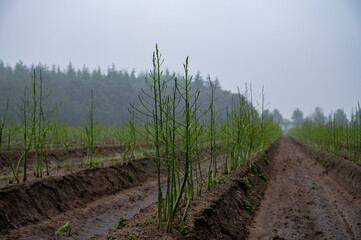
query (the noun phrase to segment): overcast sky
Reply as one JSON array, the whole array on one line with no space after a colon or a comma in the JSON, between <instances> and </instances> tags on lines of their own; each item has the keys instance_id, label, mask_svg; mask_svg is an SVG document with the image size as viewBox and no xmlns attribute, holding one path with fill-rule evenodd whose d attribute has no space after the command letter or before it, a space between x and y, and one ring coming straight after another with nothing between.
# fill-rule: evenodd
<instances>
[{"instance_id":1,"label":"overcast sky","mask_svg":"<svg viewBox=\"0 0 361 240\"><path fill-rule=\"evenodd\" d=\"M266 0L262 1L254 0L245 1L237 0L178 0L131 0L127 1L83 0L34 0L30 1L0 0L0 59L12 65L20 59L26 64L37 63L56 64L64 68L70 61L77 67L81 67L85 64L92 69L99 66L104 70L113 63L120 69L143 71L151 67L152 52L157 42L165 60L165 66L172 70L180 72L186 57L190 56L190 69L194 75L199 69L205 79L208 73L213 77L217 76L223 88L236 93L237 86L243 89L246 82L252 84L256 98L260 95L262 86L265 88L266 100L270 109L278 108L285 117L290 118L294 109L298 107L308 116L316 106L321 106L327 114L332 110L343 107L348 114L361 98L361 1L357 0Z\"/></svg>"}]
</instances>

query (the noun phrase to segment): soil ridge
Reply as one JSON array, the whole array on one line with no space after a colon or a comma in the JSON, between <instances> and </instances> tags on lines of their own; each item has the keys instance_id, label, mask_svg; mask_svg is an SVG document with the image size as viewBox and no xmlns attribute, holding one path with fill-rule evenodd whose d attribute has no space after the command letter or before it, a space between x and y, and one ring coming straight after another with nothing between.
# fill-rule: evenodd
<instances>
[{"instance_id":1,"label":"soil ridge","mask_svg":"<svg viewBox=\"0 0 361 240\"><path fill-rule=\"evenodd\" d=\"M0 189L0 235L8 234L10 230L18 229L24 226L37 223L51 218L67 211L81 207L93 201L116 193L122 190L139 185L151 178L154 178L155 172L155 167L153 162L148 158L143 158L131 162L126 166L120 163L115 164L107 167L97 167L89 169L85 169L71 174L22 183L10 186Z\"/></svg>"}]
</instances>

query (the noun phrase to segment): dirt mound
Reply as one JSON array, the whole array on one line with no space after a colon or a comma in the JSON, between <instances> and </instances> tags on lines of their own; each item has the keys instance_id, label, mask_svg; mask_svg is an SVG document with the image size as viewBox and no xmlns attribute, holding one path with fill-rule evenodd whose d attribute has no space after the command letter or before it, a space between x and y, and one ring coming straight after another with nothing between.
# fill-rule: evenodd
<instances>
[{"instance_id":1,"label":"dirt mound","mask_svg":"<svg viewBox=\"0 0 361 240\"><path fill-rule=\"evenodd\" d=\"M317 149L311 145L300 141L294 138L291 138L294 142L304 150L310 157L315 159L321 163L325 168L325 174L327 174L337 181L337 183L343 187L352 195L358 198L361 198L361 166L350 160L340 157L334 155L330 153L323 150Z\"/></svg>"},{"instance_id":2,"label":"dirt mound","mask_svg":"<svg viewBox=\"0 0 361 240\"><path fill-rule=\"evenodd\" d=\"M129 163L127 166L117 164L107 167L98 167L90 169L86 169L72 174L25 183L20 184L4 188L0 190L0 236L9 233L10 230L49 219L66 211L81 207L88 203L100 198L113 194L120 191L143 183L148 179L154 177L155 173L155 167L151 159L143 158Z\"/></svg>"},{"instance_id":3,"label":"dirt mound","mask_svg":"<svg viewBox=\"0 0 361 240\"><path fill-rule=\"evenodd\" d=\"M209 195L202 200L206 205L197 203L197 207L194 207L191 212L192 217L189 220L189 233L190 239L246 239L248 235L247 225L251 223L255 212L258 208L266 188L267 183L267 179L271 174L271 166L272 160L278 149L278 141L271 145L265 152L261 153L255 158L251 169L246 166L239 168L225 185L221 185L214 190L212 194ZM249 185L246 183L248 178Z\"/></svg>"},{"instance_id":4,"label":"dirt mound","mask_svg":"<svg viewBox=\"0 0 361 240\"><path fill-rule=\"evenodd\" d=\"M358 165L346 160L316 149L311 146L295 140L286 135L280 140L263 153L256 157L251 168L245 166L240 168L228 179L224 183L220 182L216 187L195 198L190 208L187 222L176 220L173 234L165 233L159 230L156 223L157 214L155 205L146 209L142 212L126 222L121 228L111 232L106 236L101 236L101 239L128 239L134 237L141 239L283 239L360 239L361 227L361 199L358 194L361 186L359 179L360 173Z\"/></svg>"},{"instance_id":5,"label":"dirt mound","mask_svg":"<svg viewBox=\"0 0 361 240\"><path fill-rule=\"evenodd\" d=\"M73 159L82 159L86 157L87 153L87 147L69 147L68 153L64 148L59 149L53 149L49 151L47 155L48 161L53 162L60 162L65 160L67 156ZM114 153L119 153L124 151L126 145L119 145L115 146L97 146L93 149L96 156L105 156L110 155ZM4 150L0 154L0 169L6 168L10 167L9 156L6 149L1 149ZM23 153L23 151L14 149L10 154L10 158L15 161L15 165ZM30 151L28 154L28 162L31 164L35 156L34 151Z\"/></svg>"},{"instance_id":6,"label":"dirt mound","mask_svg":"<svg viewBox=\"0 0 361 240\"><path fill-rule=\"evenodd\" d=\"M271 174L271 165L273 157L278 150L278 141L272 144L266 151L261 153L254 158L252 168L245 166L241 167L230 176L225 175L220 177L219 185L205 192L200 196L196 195L189 209L188 214L187 222L183 222L178 219L175 220L173 233L167 233L160 231L156 223L157 215L157 206L153 205L144 209L138 214L124 223L120 228L108 233L108 235L98 236L91 239L133 239L173 239L243 239L247 237L248 233L247 227L252 221L255 212L258 207L266 187L267 181ZM247 176L250 188L248 191L244 181ZM184 203L179 207L184 209Z\"/></svg>"}]
</instances>

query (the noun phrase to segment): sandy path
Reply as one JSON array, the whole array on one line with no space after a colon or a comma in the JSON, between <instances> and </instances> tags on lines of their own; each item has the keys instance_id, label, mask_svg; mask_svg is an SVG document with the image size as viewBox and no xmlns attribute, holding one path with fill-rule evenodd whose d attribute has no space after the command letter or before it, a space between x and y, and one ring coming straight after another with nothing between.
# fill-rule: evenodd
<instances>
[{"instance_id":1,"label":"sandy path","mask_svg":"<svg viewBox=\"0 0 361 240\"><path fill-rule=\"evenodd\" d=\"M361 239L361 199L352 196L325 173L324 168L300 149L289 137L285 136L281 141L279 151L273 162L273 174L265 193L265 196L250 228L250 232L249 239Z\"/></svg>"}]
</instances>

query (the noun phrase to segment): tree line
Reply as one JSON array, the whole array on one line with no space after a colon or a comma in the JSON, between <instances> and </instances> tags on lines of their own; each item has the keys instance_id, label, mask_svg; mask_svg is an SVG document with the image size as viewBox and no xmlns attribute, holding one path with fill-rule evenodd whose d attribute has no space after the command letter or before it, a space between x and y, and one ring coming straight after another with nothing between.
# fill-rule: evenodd
<instances>
[{"instance_id":1,"label":"tree line","mask_svg":"<svg viewBox=\"0 0 361 240\"><path fill-rule=\"evenodd\" d=\"M130 104L139 104L138 94L141 94L141 88L146 89L145 79L147 75L144 71L137 73L134 69L130 71L126 70L118 70L114 64L103 72L99 67L91 71L85 64L81 69L76 69L71 62L63 69L54 65L50 67L46 65L42 64L27 66L22 61L18 61L13 67L0 60L0 112L3 112L5 108L7 97L9 97L9 103L8 110L9 114L16 117L21 98L23 94L24 88L31 88L34 69L37 73L41 69L42 73L44 90L48 96L47 101L46 108L52 109L56 107L56 117L70 125L81 125L86 123L87 117L87 112L90 105L92 88L94 92L95 121L100 121L105 124L118 124L129 119L129 113L128 108ZM199 100L200 105L208 106L210 87L209 81L210 79L215 87L214 97L215 101L214 106L218 116L225 115L225 110L226 106L230 105L235 94L222 89L217 78L211 79L209 76L205 78L198 71L191 82L191 88L195 90L199 89L200 93ZM173 74L180 75L165 69L163 77L168 80Z\"/></svg>"},{"instance_id":2,"label":"tree line","mask_svg":"<svg viewBox=\"0 0 361 240\"><path fill-rule=\"evenodd\" d=\"M284 130L286 130L292 127L296 127L301 126L306 119L315 123L316 124L320 125L324 124L329 121L334 121L336 124L346 126L354 121L352 116L351 120L348 119L346 114L343 109L338 109L330 114L329 116L326 116L322 108L317 106L310 116L305 117L302 111L298 107L294 110L292 115L291 120L284 118L278 109L274 109L272 112L268 112L272 117L278 123L282 126ZM351 116L359 115L359 109L355 107L355 112Z\"/></svg>"}]
</instances>

